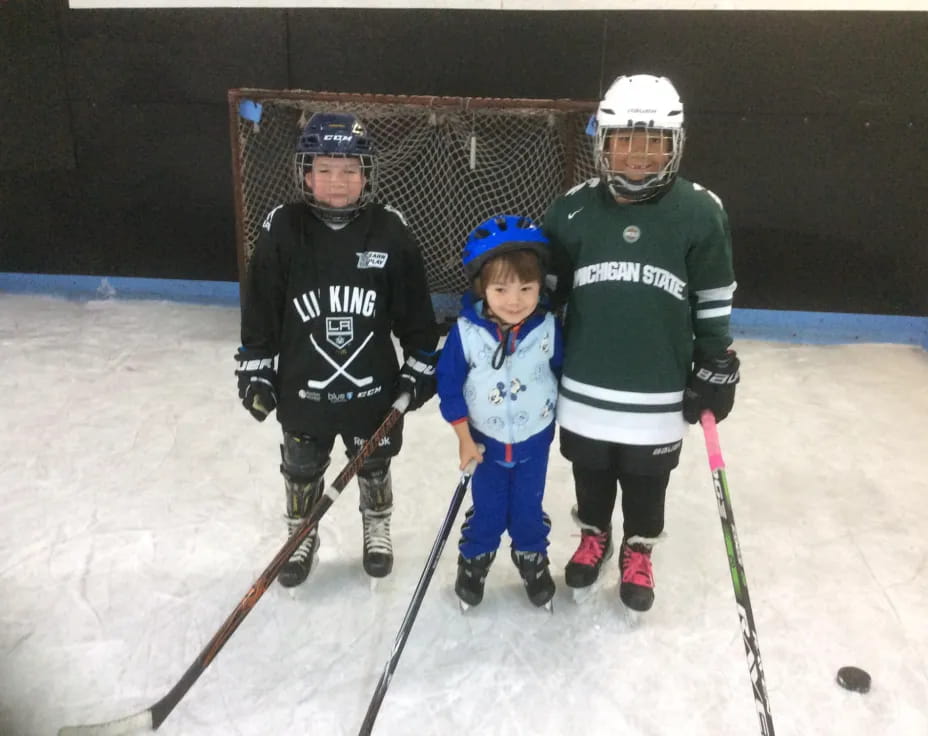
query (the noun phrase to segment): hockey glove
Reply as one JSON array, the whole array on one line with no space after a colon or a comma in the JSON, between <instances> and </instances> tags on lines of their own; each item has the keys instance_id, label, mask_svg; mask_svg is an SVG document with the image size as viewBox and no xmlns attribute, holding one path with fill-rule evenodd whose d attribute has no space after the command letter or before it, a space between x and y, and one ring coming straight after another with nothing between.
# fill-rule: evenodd
<instances>
[{"instance_id":1,"label":"hockey glove","mask_svg":"<svg viewBox=\"0 0 928 736\"><path fill-rule=\"evenodd\" d=\"M238 378L238 392L244 406L257 421L264 421L277 405L277 396L275 387L276 377L273 357L261 357L249 350L240 348L236 355L238 363L238 368L235 372Z\"/></svg>"},{"instance_id":2,"label":"hockey glove","mask_svg":"<svg viewBox=\"0 0 928 736\"><path fill-rule=\"evenodd\" d=\"M410 396L410 402L407 412L416 410L426 403L435 393L437 386L435 373L440 351L436 350L430 354L420 350L409 354L398 375L396 385L396 396L407 392Z\"/></svg>"},{"instance_id":3,"label":"hockey glove","mask_svg":"<svg viewBox=\"0 0 928 736\"><path fill-rule=\"evenodd\" d=\"M727 417L733 407L736 385L740 379L740 362L734 351L728 351L724 356L711 359L697 358L688 380L683 400L683 416L687 422L694 424L698 422L703 411L710 410L715 416L716 421L720 422Z\"/></svg>"}]
</instances>

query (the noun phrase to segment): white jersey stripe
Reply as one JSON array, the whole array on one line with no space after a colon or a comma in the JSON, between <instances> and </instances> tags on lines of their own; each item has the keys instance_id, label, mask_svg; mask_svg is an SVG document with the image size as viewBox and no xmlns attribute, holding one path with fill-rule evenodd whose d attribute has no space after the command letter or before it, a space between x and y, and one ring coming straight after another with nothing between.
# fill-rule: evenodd
<instances>
[{"instance_id":1,"label":"white jersey stripe","mask_svg":"<svg viewBox=\"0 0 928 736\"><path fill-rule=\"evenodd\" d=\"M655 393L633 392L609 389L585 383L563 376L560 384L567 390L596 399L621 404L657 405L666 404L677 404L682 401L683 391Z\"/></svg>"},{"instance_id":2,"label":"white jersey stripe","mask_svg":"<svg viewBox=\"0 0 928 736\"><path fill-rule=\"evenodd\" d=\"M727 316L731 316L732 306L728 306L726 307L721 307L710 309L697 310L695 314L696 319L707 319Z\"/></svg>"},{"instance_id":3,"label":"white jersey stripe","mask_svg":"<svg viewBox=\"0 0 928 736\"><path fill-rule=\"evenodd\" d=\"M556 412L558 423L563 427L582 436L603 441L637 445L666 444L681 440L685 433L687 426L680 411L653 413L643 413L607 410L593 407L574 401L561 395L558 400Z\"/></svg>"},{"instance_id":4,"label":"white jersey stripe","mask_svg":"<svg viewBox=\"0 0 928 736\"><path fill-rule=\"evenodd\" d=\"M730 301L737 287L737 282L732 282L730 285L718 288L695 291L694 293L698 302L725 301Z\"/></svg>"}]
</instances>

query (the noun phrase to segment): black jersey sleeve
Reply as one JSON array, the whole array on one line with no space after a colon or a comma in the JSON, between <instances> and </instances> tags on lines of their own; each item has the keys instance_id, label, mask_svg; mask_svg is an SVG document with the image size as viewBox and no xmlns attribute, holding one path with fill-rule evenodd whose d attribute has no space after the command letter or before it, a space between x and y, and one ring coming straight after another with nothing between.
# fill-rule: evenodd
<instances>
[{"instance_id":1,"label":"black jersey sleeve","mask_svg":"<svg viewBox=\"0 0 928 736\"><path fill-rule=\"evenodd\" d=\"M389 221L396 244L395 257L389 263L391 283L390 313L393 331L406 355L419 351L430 353L435 350L438 340L438 330L428 285L424 261L417 241L406 225L401 215L389 209L385 214Z\"/></svg>"},{"instance_id":2,"label":"black jersey sleeve","mask_svg":"<svg viewBox=\"0 0 928 736\"><path fill-rule=\"evenodd\" d=\"M256 355L271 357L279 354L286 288L285 240L289 229L286 225L286 212L279 207L269 213L262 227L247 271L242 302L241 327L242 346Z\"/></svg>"}]
</instances>

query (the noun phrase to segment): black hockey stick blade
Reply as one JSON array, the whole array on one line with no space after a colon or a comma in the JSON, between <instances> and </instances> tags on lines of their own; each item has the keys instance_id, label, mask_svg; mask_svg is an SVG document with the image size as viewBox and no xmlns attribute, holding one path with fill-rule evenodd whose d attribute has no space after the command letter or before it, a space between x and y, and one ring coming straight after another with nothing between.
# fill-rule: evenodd
<instances>
[{"instance_id":1,"label":"black hockey stick blade","mask_svg":"<svg viewBox=\"0 0 928 736\"><path fill-rule=\"evenodd\" d=\"M156 731L163 722L202 674L276 578L281 568L326 512L357 472L364 460L378 447L381 440L388 435L409 405L410 396L404 393L395 401L391 410L375 432L353 457L310 511L303 523L286 542L180 679L165 696L149 708L130 716L102 723L61 727L57 736L127 736L134 733Z\"/></svg>"},{"instance_id":2,"label":"black hockey stick blade","mask_svg":"<svg viewBox=\"0 0 928 736\"><path fill-rule=\"evenodd\" d=\"M121 736L135 733L151 731L155 729L153 722L153 708L149 708L136 714L120 719L98 724L61 727L58 732L58 736Z\"/></svg>"}]
</instances>

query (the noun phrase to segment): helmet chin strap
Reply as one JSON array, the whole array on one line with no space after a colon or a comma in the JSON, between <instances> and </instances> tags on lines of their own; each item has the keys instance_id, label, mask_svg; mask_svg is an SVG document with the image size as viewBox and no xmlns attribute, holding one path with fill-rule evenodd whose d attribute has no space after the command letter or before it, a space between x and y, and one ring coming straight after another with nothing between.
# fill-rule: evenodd
<instances>
[{"instance_id":1,"label":"helmet chin strap","mask_svg":"<svg viewBox=\"0 0 928 736\"><path fill-rule=\"evenodd\" d=\"M615 197L631 201L640 201L651 197L661 191L661 186L651 186L660 179L657 177L651 177L640 184L634 184L620 177L612 175L608 179L608 186L611 192Z\"/></svg>"},{"instance_id":2,"label":"helmet chin strap","mask_svg":"<svg viewBox=\"0 0 928 736\"><path fill-rule=\"evenodd\" d=\"M363 205L357 203L343 207L335 207L323 204L312 197L307 204L317 216L319 219L328 224L337 225L343 225L349 223L359 215Z\"/></svg>"}]
</instances>

